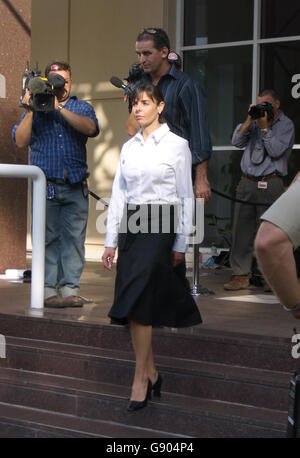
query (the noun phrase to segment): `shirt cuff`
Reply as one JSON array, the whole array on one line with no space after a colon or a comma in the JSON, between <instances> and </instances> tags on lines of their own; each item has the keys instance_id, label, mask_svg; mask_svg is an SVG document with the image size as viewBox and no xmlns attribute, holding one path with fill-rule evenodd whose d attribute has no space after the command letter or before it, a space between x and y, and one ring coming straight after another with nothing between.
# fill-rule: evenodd
<instances>
[{"instance_id":1,"label":"shirt cuff","mask_svg":"<svg viewBox=\"0 0 300 458\"><path fill-rule=\"evenodd\" d=\"M172 250L178 252L184 253L187 252L189 244L188 245L189 237L186 236L182 234L178 234L176 237Z\"/></svg>"},{"instance_id":2,"label":"shirt cuff","mask_svg":"<svg viewBox=\"0 0 300 458\"><path fill-rule=\"evenodd\" d=\"M118 234L116 234L106 233L105 242L104 246L106 247L110 247L117 248L118 240Z\"/></svg>"}]
</instances>

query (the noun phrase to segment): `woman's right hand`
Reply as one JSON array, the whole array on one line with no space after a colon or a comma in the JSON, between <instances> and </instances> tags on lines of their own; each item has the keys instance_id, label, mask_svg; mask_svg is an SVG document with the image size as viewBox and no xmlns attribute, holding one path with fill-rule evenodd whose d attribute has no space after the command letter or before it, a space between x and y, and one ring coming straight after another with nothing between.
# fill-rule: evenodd
<instances>
[{"instance_id":1,"label":"woman's right hand","mask_svg":"<svg viewBox=\"0 0 300 458\"><path fill-rule=\"evenodd\" d=\"M104 252L102 256L102 261L104 265L104 267L111 271L113 266L113 261L115 254L116 249L112 247L106 247Z\"/></svg>"}]
</instances>

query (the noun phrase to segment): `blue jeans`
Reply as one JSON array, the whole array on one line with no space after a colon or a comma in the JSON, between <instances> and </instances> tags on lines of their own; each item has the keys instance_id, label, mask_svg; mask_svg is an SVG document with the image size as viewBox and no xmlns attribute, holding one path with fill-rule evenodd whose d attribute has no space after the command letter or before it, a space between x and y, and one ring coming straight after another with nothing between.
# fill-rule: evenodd
<instances>
[{"instance_id":1,"label":"blue jeans","mask_svg":"<svg viewBox=\"0 0 300 458\"><path fill-rule=\"evenodd\" d=\"M54 198L46 201L46 236L45 259L45 298L49 297L58 293L65 297L78 294L79 280L84 266L85 258L85 242L89 203L88 198L83 196L81 182L74 185L66 184L58 184L50 182L54 189Z\"/></svg>"}]
</instances>

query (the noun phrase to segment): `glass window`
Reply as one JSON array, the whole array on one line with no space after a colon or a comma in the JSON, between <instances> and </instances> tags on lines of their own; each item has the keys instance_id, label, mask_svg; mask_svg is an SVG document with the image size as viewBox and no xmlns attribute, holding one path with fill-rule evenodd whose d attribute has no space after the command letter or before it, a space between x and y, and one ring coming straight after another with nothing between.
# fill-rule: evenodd
<instances>
[{"instance_id":1,"label":"glass window","mask_svg":"<svg viewBox=\"0 0 300 458\"><path fill-rule=\"evenodd\" d=\"M262 0L261 6L262 10L261 29L261 38L273 38L299 35L300 31L299 22L300 24L300 4L299 0L290 0L286 1L278 0Z\"/></svg>"},{"instance_id":2,"label":"glass window","mask_svg":"<svg viewBox=\"0 0 300 458\"><path fill-rule=\"evenodd\" d=\"M253 2L248 0L186 0L184 3L184 46L197 45L201 45L209 43L240 41L252 39L253 29Z\"/></svg>"},{"instance_id":3,"label":"glass window","mask_svg":"<svg viewBox=\"0 0 300 458\"><path fill-rule=\"evenodd\" d=\"M208 102L209 123L213 146L230 145L232 132L237 124L244 121L246 117L249 104L251 103L252 79L252 46L239 46L237 47L231 47L215 49L191 51L184 52L184 71L194 79L198 80L205 91Z\"/></svg>"},{"instance_id":4,"label":"glass window","mask_svg":"<svg viewBox=\"0 0 300 458\"><path fill-rule=\"evenodd\" d=\"M214 241L218 246L229 247L231 242L231 234L234 206L234 201L236 188L241 176L240 163L243 151L235 150L231 151L214 151L208 164L208 177L213 191L211 199L205 206L205 220L204 237L203 246L210 246ZM221 193L227 197L221 196L214 191Z\"/></svg>"},{"instance_id":5,"label":"glass window","mask_svg":"<svg viewBox=\"0 0 300 458\"><path fill-rule=\"evenodd\" d=\"M299 65L300 41L292 42L267 44L261 45L261 57L260 88L274 88L279 94L282 109L287 116L293 120L296 130L295 144L300 144L300 69Z\"/></svg>"}]
</instances>

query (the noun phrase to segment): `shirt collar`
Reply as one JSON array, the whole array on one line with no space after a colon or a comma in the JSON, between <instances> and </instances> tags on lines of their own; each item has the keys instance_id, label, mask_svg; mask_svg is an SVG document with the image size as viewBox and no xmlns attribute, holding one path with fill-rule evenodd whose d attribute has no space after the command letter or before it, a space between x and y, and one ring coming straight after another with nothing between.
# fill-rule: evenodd
<instances>
[{"instance_id":1,"label":"shirt collar","mask_svg":"<svg viewBox=\"0 0 300 458\"><path fill-rule=\"evenodd\" d=\"M171 65L167 73L165 74L168 75L169 75L175 79L179 79L182 74L182 72L177 69L175 65L176 64L171 64Z\"/></svg>"},{"instance_id":2,"label":"shirt collar","mask_svg":"<svg viewBox=\"0 0 300 458\"><path fill-rule=\"evenodd\" d=\"M148 138L153 138L155 142L155 143L159 143L161 140L170 130L167 124L168 123L163 123L160 127L150 134ZM140 129L137 134L136 133L135 139L141 142L144 142L144 140Z\"/></svg>"},{"instance_id":3,"label":"shirt collar","mask_svg":"<svg viewBox=\"0 0 300 458\"><path fill-rule=\"evenodd\" d=\"M160 79L161 81L161 79L170 77L175 79L179 79L182 73L182 72L179 71L174 64L171 64L168 70ZM152 82L151 77L148 73L144 72L142 79L144 81Z\"/></svg>"}]
</instances>

